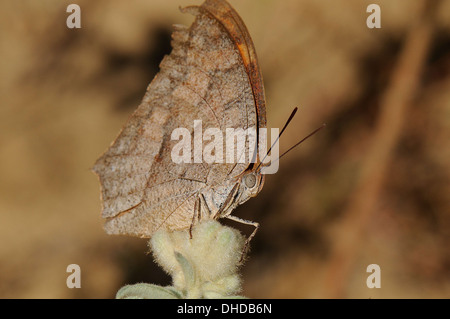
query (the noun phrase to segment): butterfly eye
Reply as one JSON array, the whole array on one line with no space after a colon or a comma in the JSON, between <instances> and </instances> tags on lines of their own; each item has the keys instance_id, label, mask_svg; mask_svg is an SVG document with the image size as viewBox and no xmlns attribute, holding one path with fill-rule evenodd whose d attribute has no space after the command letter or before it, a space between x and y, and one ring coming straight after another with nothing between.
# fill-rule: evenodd
<instances>
[{"instance_id":1,"label":"butterfly eye","mask_svg":"<svg viewBox=\"0 0 450 319\"><path fill-rule=\"evenodd\" d=\"M244 179L245 186L248 188L253 188L256 184L256 176L253 174L249 174L245 176Z\"/></svg>"}]
</instances>

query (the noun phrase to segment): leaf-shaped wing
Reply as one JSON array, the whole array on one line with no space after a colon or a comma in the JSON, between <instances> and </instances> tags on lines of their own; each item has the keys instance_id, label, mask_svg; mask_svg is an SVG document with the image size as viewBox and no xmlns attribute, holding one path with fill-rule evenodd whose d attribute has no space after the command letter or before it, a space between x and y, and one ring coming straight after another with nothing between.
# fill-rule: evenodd
<instances>
[{"instance_id":1,"label":"leaf-shaped wing","mask_svg":"<svg viewBox=\"0 0 450 319\"><path fill-rule=\"evenodd\" d=\"M193 137L195 120L201 120L203 131L209 128L218 128L225 134L225 128L257 128L259 117L252 88L252 80L236 40L221 21L208 10L208 4L214 3L224 5L223 1L208 1L202 7L189 7L184 10L197 15L194 23L188 28L178 26L172 36L172 52L160 63L160 71L150 84L142 101L109 149L97 161L93 169L100 178L103 207L102 217L106 219L105 228L107 233L149 237L160 227L171 229L187 228L191 225L195 204L201 194L204 198L209 210L213 215L219 210L236 183L235 177L245 170L249 164L205 163L173 163L171 155L172 149L179 141L170 140L173 130L177 128L187 128ZM250 38L245 28L242 38Z\"/></svg>"}]
</instances>

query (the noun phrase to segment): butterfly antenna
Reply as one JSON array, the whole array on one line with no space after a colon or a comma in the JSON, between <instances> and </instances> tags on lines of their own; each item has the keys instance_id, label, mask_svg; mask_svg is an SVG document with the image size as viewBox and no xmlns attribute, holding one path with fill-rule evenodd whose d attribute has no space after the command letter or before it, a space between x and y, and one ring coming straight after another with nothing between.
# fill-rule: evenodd
<instances>
[{"instance_id":1,"label":"butterfly antenna","mask_svg":"<svg viewBox=\"0 0 450 319\"><path fill-rule=\"evenodd\" d=\"M292 112L285 124L277 138L267 152L263 159L259 164L257 168L258 169L264 161L265 159L270 153L273 147L278 141L281 136L295 115L298 109L298 107L295 107Z\"/></svg>"},{"instance_id":2,"label":"butterfly antenna","mask_svg":"<svg viewBox=\"0 0 450 319\"><path fill-rule=\"evenodd\" d=\"M280 156L279 156L277 160L279 160L280 159L290 151L312 136L318 132L326 126L325 122L323 125L316 129L304 138L290 148L286 151Z\"/></svg>"}]
</instances>

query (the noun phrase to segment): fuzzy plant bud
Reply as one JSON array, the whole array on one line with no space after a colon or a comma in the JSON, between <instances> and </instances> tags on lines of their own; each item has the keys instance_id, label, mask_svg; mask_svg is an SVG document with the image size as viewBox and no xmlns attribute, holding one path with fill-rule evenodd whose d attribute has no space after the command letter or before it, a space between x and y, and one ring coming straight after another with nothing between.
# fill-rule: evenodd
<instances>
[{"instance_id":1,"label":"fuzzy plant bud","mask_svg":"<svg viewBox=\"0 0 450 319\"><path fill-rule=\"evenodd\" d=\"M214 220L206 220L194 226L191 233L189 230L173 231L160 230L154 234L149 244L156 261L172 278L173 286L163 287L150 284L140 284L125 286L118 291L116 298L124 299L141 298L147 299L164 298L244 298L236 295L241 290L241 283L238 271L242 255L245 238L237 230L222 225Z\"/></svg>"}]
</instances>

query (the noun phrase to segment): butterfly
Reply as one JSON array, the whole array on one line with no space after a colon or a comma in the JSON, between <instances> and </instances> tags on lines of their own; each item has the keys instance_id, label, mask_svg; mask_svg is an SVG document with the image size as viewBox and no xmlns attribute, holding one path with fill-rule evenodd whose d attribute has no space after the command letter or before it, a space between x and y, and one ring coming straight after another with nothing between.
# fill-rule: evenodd
<instances>
[{"instance_id":1,"label":"butterfly","mask_svg":"<svg viewBox=\"0 0 450 319\"><path fill-rule=\"evenodd\" d=\"M191 127L191 135L194 130L192 122L201 120L204 127L235 128L247 129L253 127L258 131L266 126L265 94L262 77L253 43L245 24L234 9L225 0L207 0L200 6L190 6L180 10L193 14L196 19L189 28L177 24L172 35L172 52L161 61L159 72L151 82L140 105L132 115L108 150L96 162L92 170L98 175L101 186L102 216L105 220L104 230L109 234L121 234L148 238L161 227L168 230L190 229L195 223L208 218L216 219L226 218L254 226L254 232L247 238L248 243L259 228L258 223L241 219L231 214L234 209L259 193L264 185L264 175L259 154L254 162L242 163L173 163L171 152L176 142L170 138L173 130L179 127ZM255 146L259 149L259 138Z\"/></svg>"}]
</instances>

